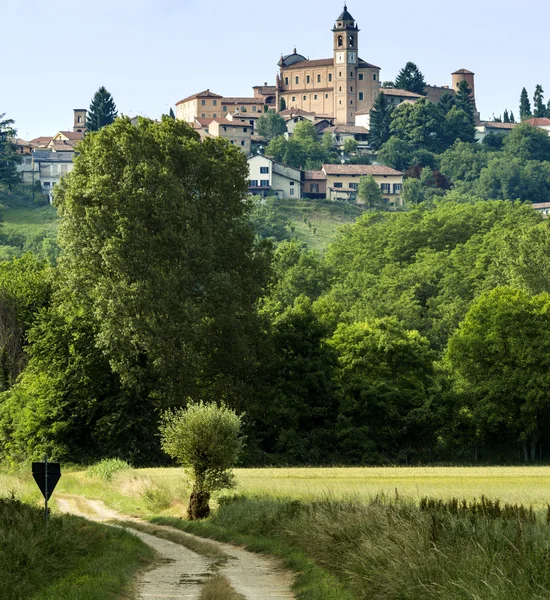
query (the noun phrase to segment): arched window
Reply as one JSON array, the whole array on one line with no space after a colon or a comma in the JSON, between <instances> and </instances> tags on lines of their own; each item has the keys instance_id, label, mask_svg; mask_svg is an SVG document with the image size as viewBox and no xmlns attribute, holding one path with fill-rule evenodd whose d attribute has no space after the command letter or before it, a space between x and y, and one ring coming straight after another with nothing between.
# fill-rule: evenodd
<instances>
[{"instance_id":1,"label":"arched window","mask_svg":"<svg viewBox=\"0 0 550 600\"><path fill-rule=\"evenodd\" d=\"M353 35L349 35L349 47L352 48L354 47L354 37Z\"/></svg>"},{"instance_id":2,"label":"arched window","mask_svg":"<svg viewBox=\"0 0 550 600\"><path fill-rule=\"evenodd\" d=\"M343 45L343 38L340 34L338 37L338 47L342 47Z\"/></svg>"}]
</instances>

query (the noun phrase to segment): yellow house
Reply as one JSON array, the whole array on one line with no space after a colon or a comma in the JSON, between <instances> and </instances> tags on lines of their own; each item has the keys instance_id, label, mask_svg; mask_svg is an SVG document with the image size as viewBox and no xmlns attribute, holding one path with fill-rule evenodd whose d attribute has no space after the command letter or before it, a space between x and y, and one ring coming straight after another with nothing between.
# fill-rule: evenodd
<instances>
[{"instance_id":1,"label":"yellow house","mask_svg":"<svg viewBox=\"0 0 550 600\"><path fill-rule=\"evenodd\" d=\"M203 91L188 97L176 103L176 118L192 124L196 118L206 119L221 118L225 117L229 113L239 115L255 117L263 114L265 105L264 98L260 96L251 98L245 97L224 97L208 90Z\"/></svg>"},{"instance_id":2,"label":"yellow house","mask_svg":"<svg viewBox=\"0 0 550 600\"><path fill-rule=\"evenodd\" d=\"M249 156L251 152L251 139L253 131L253 127L248 123L244 123L240 121L232 121L224 118L208 119L199 118L194 120L193 126L199 133L203 137L220 137L227 140L230 143L236 146L244 153Z\"/></svg>"},{"instance_id":3,"label":"yellow house","mask_svg":"<svg viewBox=\"0 0 550 600\"><path fill-rule=\"evenodd\" d=\"M402 205L401 195L403 180L403 173L386 166L378 165L326 164L321 168L326 177L327 198L333 200L343 200L361 203L357 196L360 179L363 176L372 175L374 179L381 189L385 203L396 205Z\"/></svg>"}]
</instances>

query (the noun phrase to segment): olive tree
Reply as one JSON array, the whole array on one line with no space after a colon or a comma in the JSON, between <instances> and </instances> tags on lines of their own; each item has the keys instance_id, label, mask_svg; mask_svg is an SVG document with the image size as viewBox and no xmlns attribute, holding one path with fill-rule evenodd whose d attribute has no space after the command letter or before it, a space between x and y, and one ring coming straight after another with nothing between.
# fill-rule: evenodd
<instances>
[{"instance_id":1,"label":"olive tree","mask_svg":"<svg viewBox=\"0 0 550 600\"><path fill-rule=\"evenodd\" d=\"M209 504L211 493L216 490L234 487L235 483L231 469L235 464L243 447L244 439L241 433L242 417L223 403L212 403L206 404L202 402L189 402L188 407L164 413L160 428L162 449L169 455L187 469L193 485L188 510L188 517L193 520L207 517L210 511Z\"/></svg>"}]
</instances>

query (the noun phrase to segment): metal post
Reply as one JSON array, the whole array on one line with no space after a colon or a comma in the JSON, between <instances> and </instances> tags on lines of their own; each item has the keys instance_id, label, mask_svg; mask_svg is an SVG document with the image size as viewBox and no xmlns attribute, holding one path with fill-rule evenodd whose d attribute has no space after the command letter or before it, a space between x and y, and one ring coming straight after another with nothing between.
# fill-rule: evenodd
<instances>
[{"instance_id":1,"label":"metal post","mask_svg":"<svg viewBox=\"0 0 550 600\"><path fill-rule=\"evenodd\" d=\"M46 528L48 525L48 458L46 454L44 458L45 460L45 522Z\"/></svg>"}]
</instances>

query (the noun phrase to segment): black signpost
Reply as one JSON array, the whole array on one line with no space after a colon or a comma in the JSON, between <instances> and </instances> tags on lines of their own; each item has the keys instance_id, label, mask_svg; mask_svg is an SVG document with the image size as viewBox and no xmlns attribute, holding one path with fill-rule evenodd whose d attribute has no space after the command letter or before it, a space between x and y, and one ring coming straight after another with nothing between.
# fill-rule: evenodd
<instances>
[{"instance_id":1,"label":"black signpost","mask_svg":"<svg viewBox=\"0 0 550 600\"><path fill-rule=\"evenodd\" d=\"M60 463L49 463L46 455L43 462L32 462L32 473L35 480L45 499L45 521L47 526L48 518L48 501L52 494L61 476Z\"/></svg>"}]
</instances>

